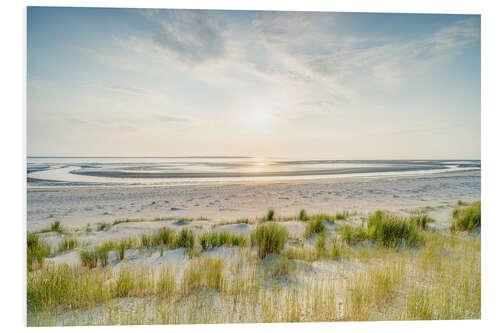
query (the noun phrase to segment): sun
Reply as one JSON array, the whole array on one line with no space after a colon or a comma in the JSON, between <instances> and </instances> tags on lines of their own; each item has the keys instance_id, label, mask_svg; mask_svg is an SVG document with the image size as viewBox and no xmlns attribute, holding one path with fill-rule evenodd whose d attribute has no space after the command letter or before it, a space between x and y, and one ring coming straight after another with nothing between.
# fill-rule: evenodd
<instances>
[{"instance_id":1,"label":"sun","mask_svg":"<svg viewBox=\"0 0 500 333\"><path fill-rule=\"evenodd\" d=\"M269 109L261 106L258 106L245 110L244 117L243 116L244 124L250 129L259 132L267 129L271 126L273 118L271 113Z\"/></svg>"}]
</instances>

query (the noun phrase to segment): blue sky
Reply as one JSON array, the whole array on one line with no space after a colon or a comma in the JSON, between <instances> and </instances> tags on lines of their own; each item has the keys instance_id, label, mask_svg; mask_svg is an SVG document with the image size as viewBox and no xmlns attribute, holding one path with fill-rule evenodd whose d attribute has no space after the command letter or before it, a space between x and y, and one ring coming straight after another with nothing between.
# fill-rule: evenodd
<instances>
[{"instance_id":1,"label":"blue sky","mask_svg":"<svg viewBox=\"0 0 500 333\"><path fill-rule=\"evenodd\" d=\"M28 7L27 150L30 156L144 156L245 155L306 158L357 159L414 158L480 158L480 17L476 15L451 15L224 11L118 9Z\"/></svg>"}]
</instances>

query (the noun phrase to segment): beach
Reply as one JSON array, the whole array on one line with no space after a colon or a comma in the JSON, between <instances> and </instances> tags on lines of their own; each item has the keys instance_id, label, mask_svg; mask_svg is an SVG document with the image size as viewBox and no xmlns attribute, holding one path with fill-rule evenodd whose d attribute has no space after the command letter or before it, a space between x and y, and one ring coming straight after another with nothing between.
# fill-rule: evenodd
<instances>
[{"instance_id":1,"label":"beach","mask_svg":"<svg viewBox=\"0 0 500 333\"><path fill-rule=\"evenodd\" d=\"M72 310L66 306L39 311L28 311L28 326L93 324L259 322L263 321L318 320L363 320L364 316L372 320L394 319L398 312L407 315L408 309L396 307L393 314L381 316L365 309L361 317L350 314L345 303L349 303L349 285L374 274L391 274L412 279L408 269L426 255L423 248L415 258L411 249L388 252L372 245L351 247L335 242L346 228L361 228L375 211L380 210L404 218L425 214L429 219L425 233L426 243L446 244L451 241L449 229L453 222L452 213L460 202L468 203L480 200L480 171L466 171L422 176L309 180L170 186L142 186L52 187L28 189L28 232L36 235L50 247L51 254L44 260L43 271L71 269L72 284L81 282L85 265L82 252L105 247L105 262L91 269L93 279L119 279L128 273L140 289L126 292L127 297L116 297L110 290L106 301L81 304ZM255 245L250 246L249 240L260 226L277 224L286 231L285 257L271 254L262 260L258 260ZM200 275L195 279L204 287L200 290L196 285L187 287L185 280L200 265L219 267L224 286L206 287ZM187 230L194 236L194 245L189 249L178 245L154 243L154 238L166 230L177 236ZM239 245L205 246L202 237L222 234L237 239ZM313 293L325 308L323 316L312 316L307 301L307 293ZM158 294L158 284L164 274L169 275L172 291L166 299ZM286 308L290 300L301 303L304 313L294 319ZM313 219L324 226L322 233L304 237ZM472 238L465 235L463 251L480 242L480 233L475 232ZM327 254L319 255L318 246L322 238L331 239L332 245L323 245ZM279 306L273 310L265 299L270 297L279 298ZM476 318L476 313L468 314L460 312L449 318ZM426 283L431 291L444 287L431 281ZM238 303L231 313L227 313L227 307L234 302ZM27 275L36 282L36 269ZM475 262L477 258L474 251L467 255ZM301 210L311 218L305 219L298 214ZM407 284L396 284L394 288L408 288ZM120 256L119 244L127 244ZM75 297L65 294L65 302ZM245 314L250 305L253 315ZM432 260L456 260L436 257ZM252 299L241 300L243 294ZM471 269L465 262L462 269ZM271 209L273 216L266 218ZM200 309L193 312L193 305Z\"/></svg>"},{"instance_id":2,"label":"beach","mask_svg":"<svg viewBox=\"0 0 500 333\"><path fill-rule=\"evenodd\" d=\"M451 204L458 200L473 201L480 199L480 171L429 175L418 177L356 178L279 182L262 182L174 186L96 187L33 188L28 190L27 230L33 231L47 227L53 220L58 220L69 227L83 227L122 218L146 218L169 217L192 218L205 217L217 221L221 221L260 216L273 207L279 215L295 215L302 207L313 213L333 213L346 210L366 213L379 209L394 211L431 205L435 206Z\"/></svg>"}]
</instances>

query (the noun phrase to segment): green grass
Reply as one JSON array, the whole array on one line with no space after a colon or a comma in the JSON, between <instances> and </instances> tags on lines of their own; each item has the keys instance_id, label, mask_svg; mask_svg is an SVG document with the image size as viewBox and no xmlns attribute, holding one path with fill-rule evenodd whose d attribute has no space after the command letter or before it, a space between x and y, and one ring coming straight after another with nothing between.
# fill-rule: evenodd
<instances>
[{"instance_id":1,"label":"green grass","mask_svg":"<svg viewBox=\"0 0 500 333\"><path fill-rule=\"evenodd\" d=\"M370 239L385 247L396 247L401 245L404 243L407 245L414 246L419 242L420 236L417 224L409 220L397 216L391 215L379 210L369 216L368 223L368 235Z\"/></svg>"},{"instance_id":2,"label":"green grass","mask_svg":"<svg viewBox=\"0 0 500 333\"><path fill-rule=\"evenodd\" d=\"M427 228L427 224L431 222L435 222L435 220L427 215L423 214L416 214L418 215L413 215L408 218L408 221L412 224L413 224L422 230L426 230Z\"/></svg>"},{"instance_id":3,"label":"green grass","mask_svg":"<svg viewBox=\"0 0 500 333\"><path fill-rule=\"evenodd\" d=\"M369 239L368 233L365 227L359 226L358 227L344 226L341 230L341 235L342 240L346 242L349 245L355 245L361 242Z\"/></svg>"},{"instance_id":4,"label":"green grass","mask_svg":"<svg viewBox=\"0 0 500 333\"><path fill-rule=\"evenodd\" d=\"M425 229L427 224L431 219L425 215L414 216L405 218L389 214L379 210L369 216L367 228L361 226L355 227L345 226L341 229L342 234L341 239L350 245L354 245L360 242L367 240L373 241L379 245L385 247L397 247L402 245L415 246L422 240L419 230Z\"/></svg>"},{"instance_id":5,"label":"green grass","mask_svg":"<svg viewBox=\"0 0 500 333\"><path fill-rule=\"evenodd\" d=\"M91 269L97 267L98 262L98 258L97 254L95 250L89 250L85 249L80 251L80 259L82 263L86 268Z\"/></svg>"},{"instance_id":6,"label":"green grass","mask_svg":"<svg viewBox=\"0 0 500 333\"><path fill-rule=\"evenodd\" d=\"M310 220L313 221L326 221L333 222L336 220L336 216L323 213L319 213L321 214L315 214L310 216Z\"/></svg>"},{"instance_id":7,"label":"green grass","mask_svg":"<svg viewBox=\"0 0 500 333\"><path fill-rule=\"evenodd\" d=\"M282 228L279 223L263 223L253 232L251 238L257 249L247 247L238 249L230 265L205 253L201 258L188 259L183 275L164 266L150 268L133 266L119 268L106 266L98 250L109 251L123 249L124 257L126 248L141 245L140 240L126 239L101 244L84 250L95 260L94 269L77 266L47 264L27 274L27 294L28 326L47 325L89 325L261 322L391 320L462 319L478 319L481 315L481 239L472 235L451 234L424 230L426 224L408 217L393 216L383 212L377 212L369 216L367 226L339 228L340 234L319 233L315 243L289 240L287 248L274 252L270 250L261 256L258 240L269 249L279 248L280 239L287 240L286 229L284 237L277 231L265 231L259 228ZM419 239L417 248L401 246L409 244L402 224L414 229ZM214 243L227 245L231 244L231 233L207 233L206 241L214 234ZM28 235L28 252L40 247L43 237ZM369 240L381 246L350 247L360 239ZM317 275L317 270L331 267L327 260L340 260L332 271ZM202 249L202 236L192 249ZM260 261L268 252L277 254ZM173 238L176 247L179 233ZM309 262L320 260L314 266ZM160 241L162 249L167 247ZM390 226L384 231L385 224Z\"/></svg>"},{"instance_id":8,"label":"green grass","mask_svg":"<svg viewBox=\"0 0 500 333\"><path fill-rule=\"evenodd\" d=\"M311 237L314 234L324 232L326 228L325 225L322 220L311 220L311 221L307 223L304 235L307 238Z\"/></svg>"},{"instance_id":9,"label":"green grass","mask_svg":"<svg viewBox=\"0 0 500 333\"><path fill-rule=\"evenodd\" d=\"M180 247L188 249L193 249L195 244L195 239L193 231L189 229L185 228L183 228L176 239L175 243L177 247Z\"/></svg>"},{"instance_id":10,"label":"green grass","mask_svg":"<svg viewBox=\"0 0 500 333\"><path fill-rule=\"evenodd\" d=\"M208 232L203 234L199 237L199 241L202 248L205 250L225 245L228 246L241 246L241 247L245 246L248 242L247 238L241 235L230 234L226 232Z\"/></svg>"},{"instance_id":11,"label":"green grass","mask_svg":"<svg viewBox=\"0 0 500 333\"><path fill-rule=\"evenodd\" d=\"M120 242L118 246L118 250L119 260L121 261L125 259L126 242Z\"/></svg>"},{"instance_id":12,"label":"green grass","mask_svg":"<svg viewBox=\"0 0 500 333\"><path fill-rule=\"evenodd\" d=\"M454 221L450 228L453 231L469 231L479 227L481 227L481 201L473 202L469 207L463 208L455 208L452 214Z\"/></svg>"},{"instance_id":13,"label":"green grass","mask_svg":"<svg viewBox=\"0 0 500 333\"><path fill-rule=\"evenodd\" d=\"M73 238L65 238L59 243L58 247L58 251L61 252L70 250L76 248L79 244L77 240Z\"/></svg>"},{"instance_id":14,"label":"green grass","mask_svg":"<svg viewBox=\"0 0 500 333\"><path fill-rule=\"evenodd\" d=\"M305 209L301 209L301 211L300 211L298 219L301 221L308 221L309 219L309 217L306 212Z\"/></svg>"},{"instance_id":15,"label":"green grass","mask_svg":"<svg viewBox=\"0 0 500 333\"><path fill-rule=\"evenodd\" d=\"M275 219L275 210L273 209L269 209L266 215L261 220L261 222L274 221Z\"/></svg>"},{"instance_id":16,"label":"green grass","mask_svg":"<svg viewBox=\"0 0 500 333\"><path fill-rule=\"evenodd\" d=\"M153 236L153 242L157 245L165 245L168 247L173 247L175 240L176 236L176 232L172 229L163 227L157 231L156 232Z\"/></svg>"},{"instance_id":17,"label":"green grass","mask_svg":"<svg viewBox=\"0 0 500 333\"><path fill-rule=\"evenodd\" d=\"M266 257L268 253L280 254L284 246L288 236L288 233L286 229L277 225L273 223L271 224L261 225L256 228L252 234L252 243L257 244L258 248L258 257L262 259Z\"/></svg>"},{"instance_id":18,"label":"green grass","mask_svg":"<svg viewBox=\"0 0 500 333\"><path fill-rule=\"evenodd\" d=\"M99 263L102 267L106 267L109 263L109 251L113 250L118 248L119 246L116 242L108 241L98 246L88 249L84 249L80 251L80 259L82 263L86 268L91 269L96 268Z\"/></svg>"},{"instance_id":19,"label":"green grass","mask_svg":"<svg viewBox=\"0 0 500 333\"><path fill-rule=\"evenodd\" d=\"M51 250L48 244L40 238L38 234L27 232L27 265L28 271L42 267L44 263L45 258L51 255Z\"/></svg>"},{"instance_id":20,"label":"green grass","mask_svg":"<svg viewBox=\"0 0 500 333\"><path fill-rule=\"evenodd\" d=\"M59 233L63 233L64 231L64 230L60 222L61 221L55 221L51 224L50 229L50 231Z\"/></svg>"}]
</instances>

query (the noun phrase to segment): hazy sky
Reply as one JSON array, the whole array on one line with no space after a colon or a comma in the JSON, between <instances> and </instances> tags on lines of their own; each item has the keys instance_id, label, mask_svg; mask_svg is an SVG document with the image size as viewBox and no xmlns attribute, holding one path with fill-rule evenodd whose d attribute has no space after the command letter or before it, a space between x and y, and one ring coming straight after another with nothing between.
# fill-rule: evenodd
<instances>
[{"instance_id":1,"label":"hazy sky","mask_svg":"<svg viewBox=\"0 0 500 333\"><path fill-rule=\"evenodd\" d=\"M28 7L27 151L30 156L148 156L225 155L249 155L283 157L348 159L405 158L480 158L480 17L476 15L437 15L166 10Z\"/></svg>"}]
</instances>

